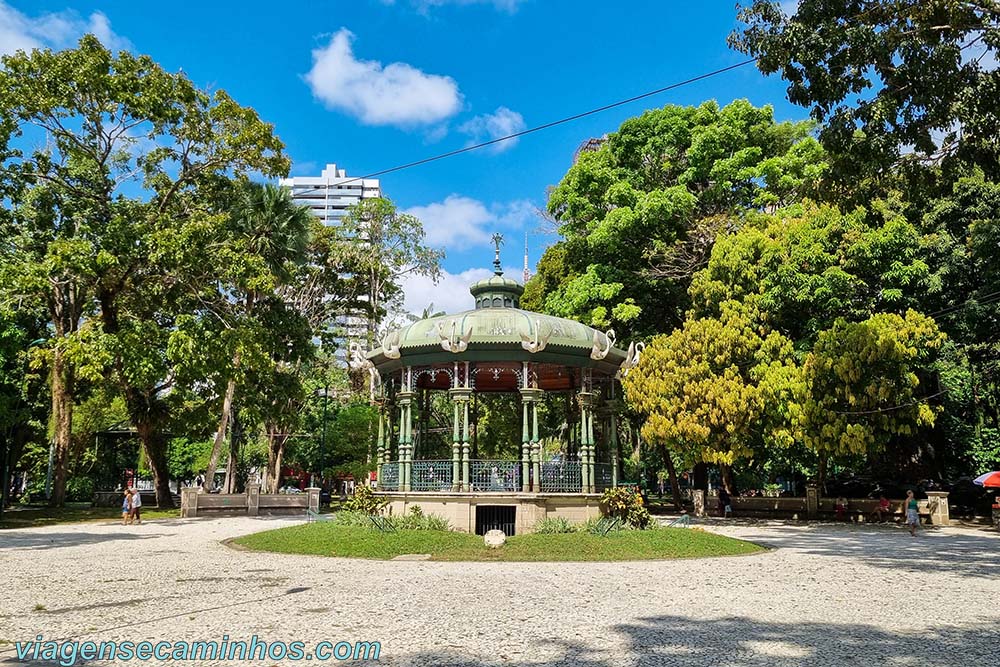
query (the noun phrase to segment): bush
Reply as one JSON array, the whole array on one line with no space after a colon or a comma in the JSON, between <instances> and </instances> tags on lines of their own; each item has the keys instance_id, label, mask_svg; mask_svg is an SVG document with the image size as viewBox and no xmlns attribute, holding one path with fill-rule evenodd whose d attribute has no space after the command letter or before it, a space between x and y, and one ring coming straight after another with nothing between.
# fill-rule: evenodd
<instances>
[{"instance_id":1,"label":"bush","mask_svg":"<svg viewBox=\"0 0 1000 667\"><path fill-rule=\"evenodd\" d=\"M371 488L367 486L361 486L356 488L355 494L343 504L343 509L349 512L358 512L369 515L379 514L388 502L386 499L375 496Z\"/></svg>"},{"instance_id":2,"label":"bush","mask_svg":"<svg viewBox=\"0 0 1000 667\"><path fill-rule=\"evenodd\" d=\"M542 534L560 534L577 532L578 527L570 523L567 519L560 517L555 517L551 518L544 518L537 522L535 526L535 533Z\"/></svg>"},{"instance_id":3,"label":"bush","mask_svg":"<svg viewBox=\"0 0 1000 667\"><path fill-rule=\"evenodd\" d=\"M93 500L94 496L94 485L93 480L89 477L73 477L67 480L66 491L66 500L70 502L89 502Z\"/></svg>"},{"instance_id":4,"label":"bush","mask_svg":"<svg viewBox=\"0 0 1000 667\"><path fill-rule=\"evenodd\" d=\"M424 514L419 506L412 506L409 514L402 516L394 516L386 517L387 521L397 530L430 530L447 531L451 529L448 520L441 516L430 514ZM342 510L336 513L334 521L337 525L368 528L372 528L371 514L362 511Z\"/></svg>"},{"instance_id":5,"label":"bush","mask_svg":"<svg viewBox=\"0 0 1000 667\"><path fill-rule=\"evenodd\" d=\"M643 502L642 497L637 491L628 487L615 487L604 490L601 500L601 505L607 516L620 519L629 527L643 529L648 528L652 521L651 517Z\"/></svg>"},{"instance_id":6,"label":"bush","mask_svg":"<svg viewBox=\"0 0 1000 667\"><path fill-rule=\"evenodd\" d=\"M450 530L450 525L447 519L438 515L428 514L425 515L419 505L415 505L410 508L410 513L406 515L392 518L392 522L397 530L435 530L446 531Z\"/></svg>"}]
</instances>

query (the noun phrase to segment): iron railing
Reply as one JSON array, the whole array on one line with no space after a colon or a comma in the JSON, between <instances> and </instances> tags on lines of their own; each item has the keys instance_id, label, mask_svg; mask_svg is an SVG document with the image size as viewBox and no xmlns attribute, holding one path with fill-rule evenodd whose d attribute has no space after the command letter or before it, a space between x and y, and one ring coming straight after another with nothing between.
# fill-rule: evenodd
<instances>
[{"instance_id":1,"label":"iron railing","mask_svg":"<svg viewBox=\"0 0 1000 667\"><path fill-rule=\"evenodd\" d=\"M400 482L400 464L397 462L392 462L388 463L383 463L381 469L381 476L378 482L379 490L390 491L395 491L399 490Z\"/></svg>"},{"instance_id":2,"label":"iron railing","mask_svg":"<svg viewBox=\"0 0 1000 667\"><path fill-rule=\"evenodd\" d=\"M453 474L453 462L449 460L422 460L412 462L411 477L411 490L418 491L448 491L452 490Z\"/></svg>"},{"instance_id":3,"label":"iron railing","mask_svg":"<svg viewBox=\"0 0 1000 667\"><path fill-rule=\"evenodd\" d=\"M546 462L541 464L541 492L562 492L579 493L582 489L582 464L578 461L564 461L560 462Z\"/></svg>"},{"instance_id":4,"label":"iron railing","mask_svg":"<svg viewBox=\"0 0 1000 667\"><path fill-rule=\"evenodd\" d=\"M498 491L515 492L521 490L521 462L513 460L470 460L470 486L472 491Z\"/></svg>"},{"instance_id":5,"label":"iron railing","mask_svg":"<svg viewBox=\"0 0 1000 667\"><path fill-rule=\"evenodd\" d=\"M612 465L605 463L594 463L594 478L596 491L600 492L612 487L613 483Z\"/></svg>"}]
</instances>

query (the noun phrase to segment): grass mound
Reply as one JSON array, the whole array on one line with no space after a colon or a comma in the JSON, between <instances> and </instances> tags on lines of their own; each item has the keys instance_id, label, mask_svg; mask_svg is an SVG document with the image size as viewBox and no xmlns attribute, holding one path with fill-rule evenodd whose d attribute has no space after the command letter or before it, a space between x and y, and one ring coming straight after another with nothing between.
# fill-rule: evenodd
<instances>
[{"instance_id":1,"label":"grass mound","mask_svg":"<svg viewBox=\"0 0 1000 667\"><path fill-rule=\"evenodd\" d=\"M582 532L558 534L533 534L511 537L501 549L488 549L481 537L460 532L429 530L401 530L387 534L360 526L344 526L324 521L256 533L235 539L234 543L253 550L283 553L378 559L388 559L405 554L430 554L433 561L621 561L742 555L764 551L756 544L695 529L661 528L646 530L624 530L601 536Z\"/></svg>"}]
</instances>

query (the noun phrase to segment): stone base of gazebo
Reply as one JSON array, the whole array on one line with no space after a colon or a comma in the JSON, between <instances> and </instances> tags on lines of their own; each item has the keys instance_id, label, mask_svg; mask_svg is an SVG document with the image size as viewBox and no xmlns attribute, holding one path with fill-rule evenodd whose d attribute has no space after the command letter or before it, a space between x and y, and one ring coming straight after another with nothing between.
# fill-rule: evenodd
<instances>
[{"instance_id":1,"label":"stone base of gazebo","mask_svg":"<svg viewBox=\"0 0 1000 667\"><path fill-rule=\"evenodd\" d=\"M419 506L424 514L434 514L446 518L453 529L471 533L481 533L488 529L499 528L509 535L531 533L539 521L546 518L563 518L572 523L581 523L601 516L600 503L601 494L567 493L456 492L379 492L374 494L388 500L386 511L397 516L407 514L413 506Z\"/></svg>"}]
</instances>

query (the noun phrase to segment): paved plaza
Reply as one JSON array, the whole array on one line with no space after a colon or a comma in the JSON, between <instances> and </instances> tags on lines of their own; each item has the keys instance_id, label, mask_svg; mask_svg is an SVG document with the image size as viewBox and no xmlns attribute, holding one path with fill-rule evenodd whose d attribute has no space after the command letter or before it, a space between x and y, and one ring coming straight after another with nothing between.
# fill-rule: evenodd
<instances>
[{"instance_id":1,"label":"paved plaza","mask_svg":"<svg viewBox=\"0 0 1000 667\"><path fill-rule=\"evenodd\" d=\"M447 665L615 667L632 665L753 667L882 665L955 666L996 664L1000 651L1000 536L988 531L952 528L923 531L915 540L898 527L763 523L709 528L773 547L763 555L697 560L618 563L490 563L378 562L240 552L221 544L225 538L300 522L287 518L160 520L137 527L92 523L0 532L0 641L24 640L40 633L49 639L156 641L246 639L255 634L268 641L379 640L382 665ZM0 665L17 665L10 644L0 643Z\"/></svg>"}]
</instances>

